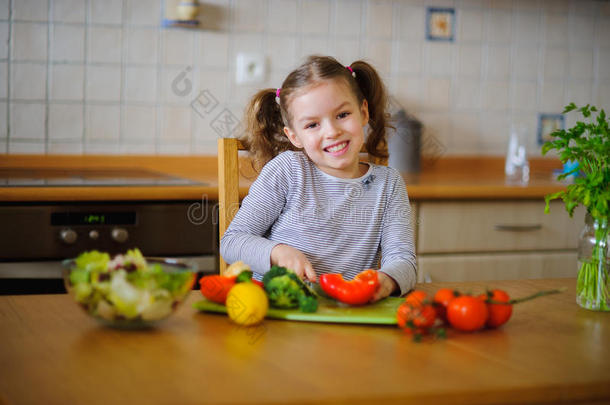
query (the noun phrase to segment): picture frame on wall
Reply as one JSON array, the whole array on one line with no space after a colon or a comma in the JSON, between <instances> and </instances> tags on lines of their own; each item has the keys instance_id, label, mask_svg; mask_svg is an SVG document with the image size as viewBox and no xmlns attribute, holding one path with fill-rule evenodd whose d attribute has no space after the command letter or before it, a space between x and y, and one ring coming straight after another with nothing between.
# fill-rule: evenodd
<instances>
[{"instance_id":1,"label":"picture frame on wall","mask_svg":"<svg viewBox=\"0 0 610 405\"><path fill-rule=\"evenodd\" d=\"M538 145L541 146L546 142L552 140L550 134L557 130L565 129L565 118L563 114L540 113L538 117L538 126L537 137Z\"/></svg>"},{"instance_id":2,"label":"picture frame on wall","mask_svg":"<svg viewBox=\"0 0 610 405\"><path fill-rule=\"evenodd\" d=\"M428 7L426 17L426 38L430 41L444 41L453 42L455 37L455 8L448 8Z\"/></svg>"}]
</instances>

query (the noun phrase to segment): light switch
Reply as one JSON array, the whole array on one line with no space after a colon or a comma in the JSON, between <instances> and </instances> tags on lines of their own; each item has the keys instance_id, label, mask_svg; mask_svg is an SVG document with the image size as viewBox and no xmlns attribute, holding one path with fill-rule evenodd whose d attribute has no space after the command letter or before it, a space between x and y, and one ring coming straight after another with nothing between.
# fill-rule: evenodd
<instances>
[{"instance_id":1,"label":"light switch","mask_svg":"<svg viewBox=\"0 0 610 405\"><path fill-rule=\"evenodd\" d=\"M265 58L263 54L253 53L238 53L236 63L236 84L252 84L261 83L264 81L266 66Z\"/></svg>"}]
</instances>

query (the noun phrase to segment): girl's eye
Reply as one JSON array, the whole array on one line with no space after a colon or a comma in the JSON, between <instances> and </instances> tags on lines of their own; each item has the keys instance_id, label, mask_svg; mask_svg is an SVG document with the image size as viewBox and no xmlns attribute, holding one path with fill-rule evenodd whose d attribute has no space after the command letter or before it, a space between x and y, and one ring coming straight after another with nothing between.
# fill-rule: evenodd
<instances>
[{"instance_id":1,"label":"girl's eye","mask_svg":"<svg viewBox=\"0 0 610 405\"><path fill-rule=\"evenodd\" d=\"M345 118L350 115L350 112L343 112L338 115L338 118L343 119L341 118Z\"/></svg>"},{"instance_id":2,"label":"girl's eye","mask_svg":"<svg viewBox=\"0 0 610 405\"><path fill-rule=\"evenodd\" d=\"M313 128L318 124L314 123L309 123L311 124L307 124L305 128L305 129L309 129Z\"/></svg>"}]
</instances>

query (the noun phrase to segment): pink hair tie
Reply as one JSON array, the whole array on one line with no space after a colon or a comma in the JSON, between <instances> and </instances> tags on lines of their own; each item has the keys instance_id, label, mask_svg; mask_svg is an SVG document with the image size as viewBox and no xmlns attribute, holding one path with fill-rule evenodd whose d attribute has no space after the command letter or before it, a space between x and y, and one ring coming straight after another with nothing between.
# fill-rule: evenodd
<instances>
[{"instance_id":1,"label":"pink hair tie","mask_svg":"<svg viewBox=\"0 0 610 405\"><path fill-rule=\"evenodd\" d=\"M278 105L280 104L280 94L281 88L277 88L276 93L276 95L275 100Z\"/></svg>"},{"instance_id":2,"label":"pink hair tie","mask_svg":"<svg viewBox=\"0 0 610 405\"><path fill-rule=\"evenodd\" d=\"M351 73L352 77L356 78L356 74L351 67L352 66L346 66L346 67Z\"/></svg>"}]
</instances>

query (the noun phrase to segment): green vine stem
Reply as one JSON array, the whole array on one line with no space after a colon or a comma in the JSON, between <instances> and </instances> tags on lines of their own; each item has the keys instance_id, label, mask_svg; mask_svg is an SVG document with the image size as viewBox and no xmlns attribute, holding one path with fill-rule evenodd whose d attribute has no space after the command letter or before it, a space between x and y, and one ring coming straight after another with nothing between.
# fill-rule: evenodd
<instances>
[{"instance_id":1,"label":"green vine stem","mask_svg":"<svg viewBox=\"0 0 610 405\"><path fill-rule=\"evenodd\" d=\"M568 289L564 287L559 289L547 290L539 291L529 296L524 297L520 298L512 299L506 302L493 300L491 299L486 299L485 302L489 304L504 305L512 305L527 301L543 296L555 294L563 292Z\"/></svg>"}]
</instances>

